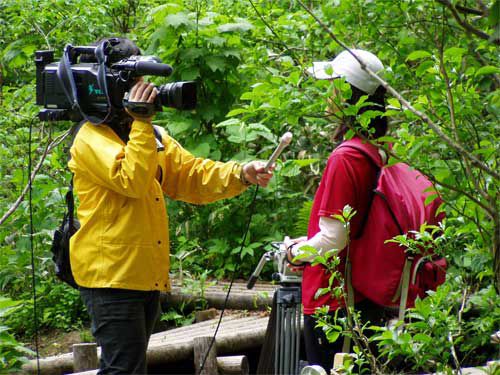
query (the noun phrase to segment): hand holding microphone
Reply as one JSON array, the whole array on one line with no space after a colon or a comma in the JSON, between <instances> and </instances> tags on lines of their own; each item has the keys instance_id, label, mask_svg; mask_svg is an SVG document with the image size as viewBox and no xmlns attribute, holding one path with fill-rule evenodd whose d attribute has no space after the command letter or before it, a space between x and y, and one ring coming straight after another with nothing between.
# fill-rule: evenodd
<instances>
[{"instance_id":1,"label":"hand holding microphone","mask_svg":"<svg viewBox=\"0 0 500 375\"><path fill-rule=\"evenodd\" d=\"M242 174L243 180L249 183L258 185L264 187L268 185L270 180L272 177L272 172L274 168L274 164L277 159L284 149L284 148L290 144L292 137L292 132L286 132L281 138L280 143L275 150L268 161L265 163L261 161L253 161L248 163L243 166Z\"/></svg>"}]
</instances>

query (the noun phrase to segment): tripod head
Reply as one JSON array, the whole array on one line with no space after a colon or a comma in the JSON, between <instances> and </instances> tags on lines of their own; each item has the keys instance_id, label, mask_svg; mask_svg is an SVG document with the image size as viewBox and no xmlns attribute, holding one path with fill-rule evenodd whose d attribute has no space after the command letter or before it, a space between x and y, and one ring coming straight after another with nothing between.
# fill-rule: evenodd
<instances>
[{"instance_id":1,"label":"tripod head","mask_svg":"<svg viewBox=\"0 0 500 375\"><path fill-rule=\"evenodd\" d=\"M287 259L287 250L286 245L282 242L274 242L270 244L274 249L263 254L258 264L248 281L247 286L248 289L252 289L259 276L266 262L273 260L276 272L272 275L272 279L282 285L300 284L302 280L301 272L294 272L289 269L288 265L289 263Z\"/></svg>"}]
</instances>

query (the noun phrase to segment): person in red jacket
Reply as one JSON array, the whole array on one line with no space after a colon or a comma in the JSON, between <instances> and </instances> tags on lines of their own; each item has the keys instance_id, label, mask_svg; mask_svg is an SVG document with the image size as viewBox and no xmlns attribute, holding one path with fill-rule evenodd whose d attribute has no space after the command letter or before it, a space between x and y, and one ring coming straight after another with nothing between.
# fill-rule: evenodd
<instances>
[{"instance_id":1,"label":"person in red jacket","mask_svg":"<svg viewBox=\"0 0 500 375\"><path fill-rule=\"evenodd\" d=\"M331 216L341 214L345 206L349 205L357 212L350 224L350 236L354 236L360 228L369 208L371 195L370 191L376 178L377 169L365 157L356 150L347 147L333 150L328 160L315 196L309 222L307 237L284 241L288 247L288 257L294 264L301 263L303 267L302 296L304 324L305 348L308 362L312 365L319 365L328 370L332 367L334 354L341 351L343 340L338 340L334 343L329 343L323 331L316 327L317 321L313 315L318 307L328 306L331 314L340 309L340 317L344 312L344 299L334 299L330 293L315 298L318 289L328 287L329 274L323 266L310 264L316 256L312 255L305 257L307 247L314 247L320 254L333 249L337 249L340 260L339 270L343 275L345 266L345 248L348 242L347 231L343 223ZM385 89L365 71L349 51L343 51L333 61L315 63L308 72L318 79L334 79L342 77L351 85L352 95L346 100L347 104L356 104L362 96L368 95L367 102L373 103L360 109L358 115L368 110L385 111ZM355 116L342 116L342 104L338 107L334 104L340 101L332 97L326 112L342 119L333 137L336 142L341 142L349 128L356 129ZM374 323L385 320L386 311L366 300L356 302L356 309L361 312L363 318ZM386 134L387 128L387 117L378 116L371 119L368 129L362 135L374 140ZM381 72L384 68L380 60L372 53L362 50L350 50L359 58L375 73Z\"/></svg>"}]
</instances>

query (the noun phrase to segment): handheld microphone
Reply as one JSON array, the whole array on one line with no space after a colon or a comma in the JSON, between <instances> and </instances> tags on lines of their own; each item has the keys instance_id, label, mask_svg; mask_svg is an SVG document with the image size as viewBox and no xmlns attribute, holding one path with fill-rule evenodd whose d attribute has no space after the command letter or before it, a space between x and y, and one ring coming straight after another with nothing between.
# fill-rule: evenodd
<instances>
[{"instance_id":1,"label":"handheld microphone","mask_svg":"<svg viewBox=\"0 0 500 375\"><path fill-rule=\"evenodd\" d=\"M264 169L265 169L266 173L269 169L275 162L284 149L286 147L291 143L292 137L293 136L291 132L287 132L281 137L279 145L277 147L274 151L267 163Z\"/></svg>"}]
</instances>

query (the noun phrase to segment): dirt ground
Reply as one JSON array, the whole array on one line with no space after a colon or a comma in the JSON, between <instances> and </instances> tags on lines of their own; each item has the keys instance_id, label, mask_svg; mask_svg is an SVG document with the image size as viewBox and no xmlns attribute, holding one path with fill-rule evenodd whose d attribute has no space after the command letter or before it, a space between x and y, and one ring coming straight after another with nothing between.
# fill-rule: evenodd
<instances>
[{"instance_id":1,"label":"dirt ground","mask_svg":"<svg viewBox=\"0 0 500 375\"><path fill-rule=\"evenodd\" d=\"M39 335L39 345L40 357L46 357L64 353L71 352L73 344L89 341L92 337L88 329L79 330L68 332L55 330L42 332ZM34 349L34 345L28 345L33 351Z\"/></svg>"}]
</instances>

